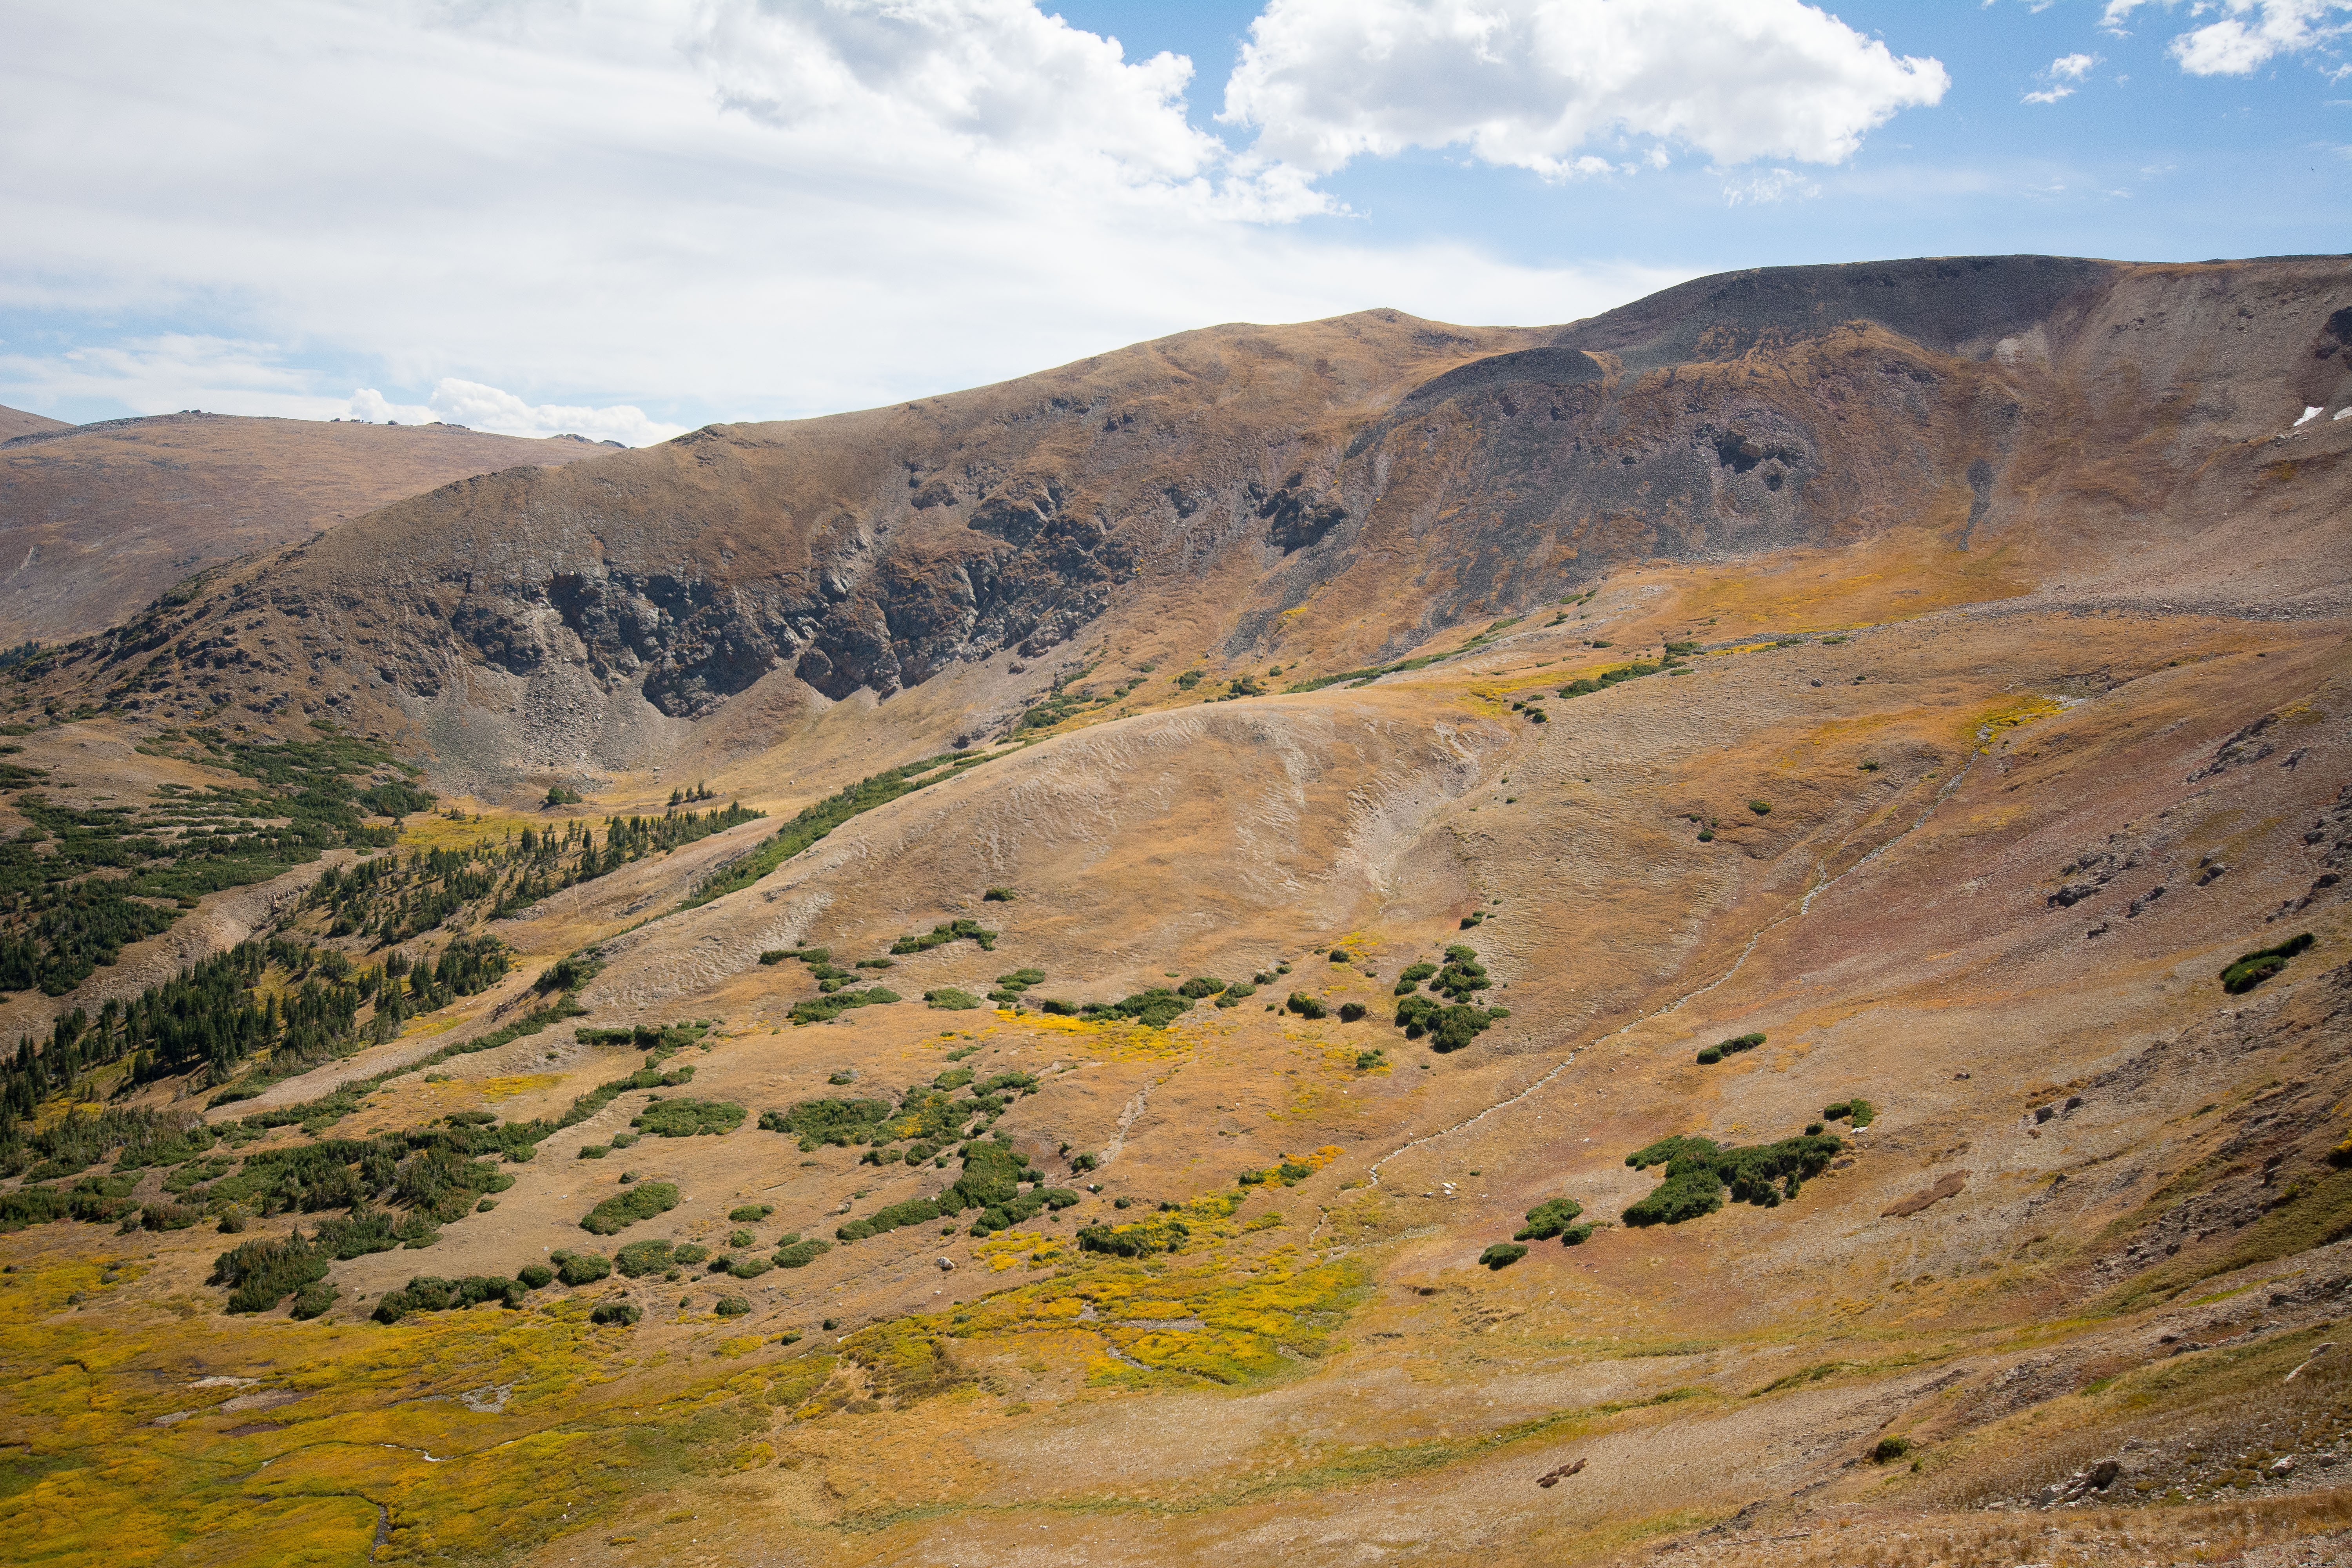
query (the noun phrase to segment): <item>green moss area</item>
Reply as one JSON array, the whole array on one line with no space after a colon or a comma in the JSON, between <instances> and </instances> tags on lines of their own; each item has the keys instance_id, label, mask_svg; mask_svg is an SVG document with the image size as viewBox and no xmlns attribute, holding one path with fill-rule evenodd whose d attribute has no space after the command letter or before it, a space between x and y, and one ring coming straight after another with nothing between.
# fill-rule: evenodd
<instances>
[{"instance_id":1,"label":"green moss area","mask_svg":"<svg viewBox=\"0 0 2352 1568\"><path fill-rule=\"evenodd\" d=\"M1623 1211L1623 1222L1632 1226L1680 1224L1710 1214L1722 1206L1727 1187L1734 1200L1769 1207L1796 1197L1803 1181L1820 1173L1844 1146L1835 1135L1808 1134L1765 1145L1724 1147L1704 1137L1676 1136L1663 1139L1628 1155L1625 1163L1638 1170L1664 1164L1666 1177L1655 1190Z\"/></svg>"}]
</instances>

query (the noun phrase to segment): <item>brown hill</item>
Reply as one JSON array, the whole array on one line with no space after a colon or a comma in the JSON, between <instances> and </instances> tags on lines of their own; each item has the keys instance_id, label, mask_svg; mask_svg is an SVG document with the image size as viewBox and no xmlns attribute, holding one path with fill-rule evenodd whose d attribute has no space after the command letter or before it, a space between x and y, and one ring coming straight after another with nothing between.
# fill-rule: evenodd
<instances>
[{"instance_id":1,"label":"brown hill","mask_svg":"<svg viewBox=\"0 0 2352 1568\"><path fill-rule=\"evenodd\" d=\"M1973 596L2053 583L2138 588L2186 568L2276 607L2340 602L2321 512L2301 511L2294 534L2227 507L2307 403L2326 403L2346 372L2332 350L2344 266L2334 259L2154 268L2027 258L1772 270L1701 281L1575 328L1528 332L1444 328L1384 310L1290 328L1226 327L1177 336L997 386L835 419L715 427L587 467L490 475L394 505L235 586L75 654L81 684L126 712L184 718L227 700L241 721L359 711L436 753L446 778L486 788L559 773L584 784L665 763L715 772L856 693L883 704L950 674L963 720L921 721L921 746L999 729L1106 645L1137 664L1205 661L1220 680L1262 662L1318 675L1399 658L1451 627L1526 612L1632 562L1712 560L1905 536L1974 575ZM209 618L204 669L153 660ZM759 720L700 726L730 706Z\"/></svg>"},{"instance_id":2,"label":"brown hill","mask_svg":"<svg viewBox=\"0 0 2352 1568\"><path fill-rule=\"evenodd\" d=\"M15 994L0 1029L28 1037L0 1100L72 1048L0 1177L7 1420L35 1446L16 1497L25 1554L751 1563L1934 1563L2332 1561L2352 1551L2352 1361L2339 1348L2352 1263L2352 704L2340 259L2153 268L2024 258L1735 274L1564 330L1477 334L1389 316L1192 334L1006 386L835 421L721 431L553 474L490 476L400 503L181 606L22 670L5 774L25 942L38 874L106 833L173 845L194 874L256 852L276 817L244 797L295 755L241 743L295 736L387 791L401 775L347 731L398 735L441 798L386 854L309 818L323 858L216 895L65 994ZM494 936L518 959L488 989L445 999L387 970L334 1050L181 1032L190 1067L130 1079L102 1004L253 931L250 1031L318 997L334 964L436 959ZM768 816L641 853L625 820L703 771ZM75 1102L207 1118L164 1152L73 1138ZM550 781L586 786L584 805L516 809Z\"/></svg>"},{"instance_id":3,"label":"brown hill","mask_svg":"<svg viewBox=\"0 0 2352 1568\"><path fill-rule=\"evenodd\" d=\"M0 405L0 444L23 436L55 432L73 428L69 423L37 414Z\"/></svg>"},{"instance_id":4,"label":"brown hill","mask_svg":"<svg viewBox=\"0 0 2352 1568\"><path fill-rule=\"evenodd\" d=\"M470 476L522 465L557 467L610 450L581 439L526 440L442 426L404 426L184 414L73 426L11 413L5 417L36 422L17 430L0 423L0 639L63 641L118 624L176 584L236 557L278 549L397 499Z\"/></svg>"}]
</instances>

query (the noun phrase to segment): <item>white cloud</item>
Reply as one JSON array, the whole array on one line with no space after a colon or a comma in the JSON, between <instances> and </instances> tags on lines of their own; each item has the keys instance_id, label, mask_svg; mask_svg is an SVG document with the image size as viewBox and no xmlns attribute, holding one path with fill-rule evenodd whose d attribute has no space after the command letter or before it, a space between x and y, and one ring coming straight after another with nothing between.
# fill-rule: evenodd
<instances>
[{"instance_id":1,"label":"white cloud","mask_svg":"<svg viewBox=\"0 0 2352 1568\"><path fill-rule=\"evenodd\" d=\"M1579 150L1627 136L1689 145L1726 166L1767 158L1832 163L1852 157L1864 135L1905 107L1939 102L1950 79L1937 60L1895 56L1885 46L1800 0L1274 0L1255 24L1227 89L1222 121L1257 130L1256 152L1268 160L1323 174L1361 157L1461 144L1486 162L1562 178L1576 172Z\"/></svg>"},{"instance_id":2,"label":"white cloud","mask_svg":"<svg viewBox=\"0 0 2352 1568\"><path fill-rule=\"evenodd\" d=\"M2218 18L2175 37L2167 48L2185 72L2195 75L2246 75L2276 58L2329 47L2352 28L2334 18L2352 11L2352 0L2195 0L2189 11L2192 18L2221 13ZM2175 10L2181 0L2107 0L2102 15L2102 26L2120 35L2135 12L2150 4Z\"/></svg>"},{"instance_id":3,"label":"white cloud","mask_svg":"<svg viewBox=\"0 0 2352 1568\"><path fill-rule=\"evenodd\" d=\"M1743 178L1727 181L1724 186L1727 205L1764 205L1794 198L1801 199L1818 196L1821 191L1819 184L1785 167L1774 167Z\"/></svg>"},{"instance_id":4,"label":"white cloud","mask_svg":"<svg viewBox=\"0 0 2352 1568\"><path fill-rule=\"evenodd\" d=\"M2168 47L2183 70L2193 75L2246 75L2280 55L2302 52L2331 42L2346 31L2342 24L2329 25L2330 16L2352 10L2352 0L2220 0L2224 17L2176 37Z\"/></svg>"},{"instance_id":5,"label":"white cloud","mask_svg":"<svg viewBox=\"0 0 2352 1568\"><path fill-rule=\"evenodd\" d=\"M109 344L76 347L41 354L16 348L0 353L0 388L6 388L5 401L50 405L68 399L109 399L146 415L199 408L207 412L308 418L330 417L338 411L334 400L315 395L307 374L288 364L278 345L188 333L129 337Z\"/></svg>"},{"instance_id":6,"label":"white cloud","mask_svg":"<svg viewBox=\"0 0 2352 1568\"><path fill-rule=\"evenodd\" d=\"M1191 63L1165 54L1140 60L1019 0L256 0L197 8L169 0L17 0L0 61L0 142L28 153L0 162L0 401L55 408L62 398L323 417L349 412L354 385L421 416L527 433L563 427L634 441L699 418L829 412L995 380L1207 321L1306 320L1378 304L1465 321L1567 321L1689 276L1684 268L1521 264L1459 238L1383 245L1370 225L1285 222L1331 207L1308 165L1187 124L1181 98ZM1946 79L1790 0L1608 6L1601 46L1571 79L1550 54L1531 80L1595 136L1543 154L1551 172L1597 180L1633 175L1643 159L1686 144L1718 161L1835 159L1905 101L1934 101ZM1424 75L1433 125L1458 121L1459 60L1433 56ZM138 334L122 321L202 328L173 339ZM1398 66L1381 78L1389 108L1412 85Z\"/></svg>"},{"instance_id":7,"label":"white cloud","mask_svg":"<svg viewBox=\"0 0 2352 1568\"><path fill-rule=\"evenodd\" d=\"M2099 57L2083 53L2074 53L2055 58L2042 75L2052 84L2048 88L2024 94L2022 101L2032 104L2054 103L2073 94L2076 84L2085 79L2093 68L2101 62Z\"/></svg>"},{"instance_id":8,"label":"white cloud","mask_svg":"<svg viewBox=\"0 0 2352 1568\"><path fill-rule=\"evenodd\" d=\"M369 421L420 424L438 421L499 434L526 437L574 434L635 446L650 444L683 434L686 427L655 421L633 405L598 407L531 404L498 387L455 378L443 378L425 405L394 405L373 388L358 389L344 404L340 416Z\"/></svg>"}]
</instances>

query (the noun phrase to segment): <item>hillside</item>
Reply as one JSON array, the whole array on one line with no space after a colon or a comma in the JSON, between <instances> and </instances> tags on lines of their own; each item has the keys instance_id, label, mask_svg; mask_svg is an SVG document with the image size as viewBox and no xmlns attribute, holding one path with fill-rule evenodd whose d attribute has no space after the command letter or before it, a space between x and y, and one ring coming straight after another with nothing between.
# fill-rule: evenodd
<instances>
[{"instance_id":1,"label":"hillside","mask_svg":"<svg viewBox=\"0 0 2352 1568\"><path fill-rule=\"evenodd\" d=\"M0 1348L21 1556L580 1563L1942 1563L2301 1562L2352 1549L2352 1362L2337 1349L2352 1268L2352 673L2343 258L2165 266L1965 258L1727 275L1560 329L1464 330L1380 311L1286 328L1210 328L1002 385L825 421L714 427L651 450L467 479L399 502L12 673L0 830L15 879L0 925L0 1028L26 1041L0 1076Z\"/></svg>"},{"instance_id":2,"label":"hillside","mask_svg":"<svg viewBox=\"0 0 2352 1568\"><path fill-rule=\"evenodd\" d=\"M400 499L467 477L520 466L559 467L611 449L582 439L527 440L444 426L396 426L186 413L76 426L11 412L0 416L0 554L10 569L0 584L0 639L58 642L104 630L190 577L238 557L271 552Z\"/></svg>"},{"instance_id":3,"label":"hillside","mask_svg":"<svg viewBox=\"0 0 2352 1568\"><path fill-rule=\"evenodd\" d=\"M68 423L37 414L0 405L0 444L23 436L55 432L73 428Z\"/></svg>"}]
</instances>

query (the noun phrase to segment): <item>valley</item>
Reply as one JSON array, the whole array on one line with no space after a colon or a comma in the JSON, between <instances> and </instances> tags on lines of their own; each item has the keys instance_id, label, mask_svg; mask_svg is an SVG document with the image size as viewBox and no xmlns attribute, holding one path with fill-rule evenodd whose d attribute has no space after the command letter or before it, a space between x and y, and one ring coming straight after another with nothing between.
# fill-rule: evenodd
<instances>
[{"instance_id":1,"label":"valley","mask_svg":"<svg viewBox=\"0 0 2352 1568\"><path fill-rule=\"evenodd\" d=\"M1456 328L1381 310L1294 327L1219 327L923 403L433 482L145 605L0 669L0 1302L1 1474L22 1560L812 1563L2303 1562L2352 1531L2352 1363L2337 1342L2352 1274L2351 674L2344 521L2352 285L2340 258L2159 267L2005 257L1731 273L1563 328Z\"/></svg>"}]
</instances>

